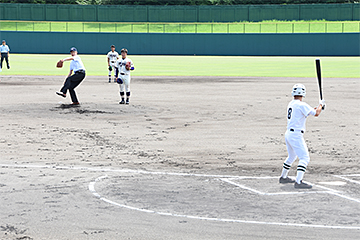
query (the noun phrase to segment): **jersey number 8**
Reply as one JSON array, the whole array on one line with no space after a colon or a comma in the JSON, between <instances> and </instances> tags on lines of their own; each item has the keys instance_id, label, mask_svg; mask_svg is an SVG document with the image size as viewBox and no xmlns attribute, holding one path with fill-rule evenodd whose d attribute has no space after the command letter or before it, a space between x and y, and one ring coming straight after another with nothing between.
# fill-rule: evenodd
<instances>
[{"instance_id":1,"label":"jersey number 8","mask_svg":"<svg viewBox=\"0 0 360 240\"><path fill-rule=\"evenodd\" d=\"M292 118L291 117L292 112L292 108L289 108L288 111L288 119Z\"/></svg>"}]
</instances>

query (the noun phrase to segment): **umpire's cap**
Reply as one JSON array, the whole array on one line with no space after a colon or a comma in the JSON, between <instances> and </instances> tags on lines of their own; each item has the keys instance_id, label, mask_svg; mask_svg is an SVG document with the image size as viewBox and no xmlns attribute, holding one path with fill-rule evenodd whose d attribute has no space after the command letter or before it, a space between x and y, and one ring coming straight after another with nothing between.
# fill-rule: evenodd
<instances>
[{"instance_id":1,"label":"umpire's cap","mask_svg":"<svg viewBox=\"0 0 360 240\"><path fill-rule=\"evenodd\" d=\"M121 53L122 52L128 53L128 50L126 48L122 48L124 49L121 49Z\"/></svg>"}]
</instances>

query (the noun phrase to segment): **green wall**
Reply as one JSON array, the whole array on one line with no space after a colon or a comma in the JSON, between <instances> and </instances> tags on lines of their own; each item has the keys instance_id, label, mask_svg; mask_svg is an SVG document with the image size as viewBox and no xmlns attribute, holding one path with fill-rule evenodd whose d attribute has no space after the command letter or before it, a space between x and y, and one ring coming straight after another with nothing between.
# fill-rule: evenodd
<instances>
[{"instance_id":1,"label":"green wall","mask_svg":"<svg viewBox=\"0 0 360 240\"><path fill-rule=\"evenodd\" d=\"M173 34L151 33L82 33L60 32L24 32L2 31L0 38L5 39L10 47L12 53L46 53L51 54L68 53L70 47L76 46L79 52L83 54L106 54L109 50L110 44L115 44L118 49L125 47L129 49L129 54L136 55L223 55L268 56L360 56L360 33L335 33L283 34L279 33L275 34L184 34L175 33Z\"/></svg>"},{"instance_id":2,"label":"green wall","mask_svg":"<svg viewBox=\"0 0 360 240\"><path fill-rule=\"evenodd\" d=\"M233 22L248 21L253 22L265 20L312 20L323 19L333 21L340 21L349 20L360 21L360 4L311 4L289 5L244 5L222 6L145 6L123 5L63 5L41 4L10 4L0 3L0 20L56 21L89 21L112 22Z\"/></svg>"}]
</instances>

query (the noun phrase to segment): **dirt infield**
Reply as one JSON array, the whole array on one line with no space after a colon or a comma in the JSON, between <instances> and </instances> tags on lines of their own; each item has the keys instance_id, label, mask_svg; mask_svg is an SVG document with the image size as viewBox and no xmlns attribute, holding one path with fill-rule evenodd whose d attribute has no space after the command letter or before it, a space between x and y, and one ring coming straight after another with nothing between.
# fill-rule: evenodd
<instances>
[{"instance_id":1,"label":"dirt infield","mask_svg":"<svg viewBox=\"0 0 360 240\"><path fill-rule=\"evenodd\" d=\"M37 76L31 77L1 76L0 83L1 104L0 147L0 239L295 239L357 239L360 235L359 96L360 79L324 79L324 96L328 105L319 118L309 117L305 137L309 148L311 161L304 179L315 186L310 190L295 190L292 185L279 185L277 181L283 162L287 155L284 139L286 124L286 107L291 98L290 90L294 83L302 82L307 88L306 102L315 107L318 103L318 92L316 78L306 78L164 77L132 77L131 105L119 105L119 89L117 83L107 83L107 78L87 77L77 89L81 107L65 107L71 101L55 95L63 81L63 77ZM295 163L289 175L295 176Z\"/></svg>"}]
</instances>

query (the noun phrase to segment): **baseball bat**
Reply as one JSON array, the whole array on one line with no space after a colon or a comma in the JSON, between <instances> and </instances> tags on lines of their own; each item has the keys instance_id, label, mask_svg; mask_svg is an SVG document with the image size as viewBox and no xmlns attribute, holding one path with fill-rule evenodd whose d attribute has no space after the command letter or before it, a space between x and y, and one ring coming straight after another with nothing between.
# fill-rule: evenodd
<instances>
[{"instance_id":1,"label":"baseball bat","mask_svg":"<svg viewBox=\"0 0 360 240\"><path fill-rule=\"evenodd\" d=\"M320 59L316 59L315 61L316 63L316 67L317 77L319 89L320 96L320 100L324 99L323 98L322 86L321 73ZM322 109L326 108L323 105Z\"/></svg>"}]
</instances>

